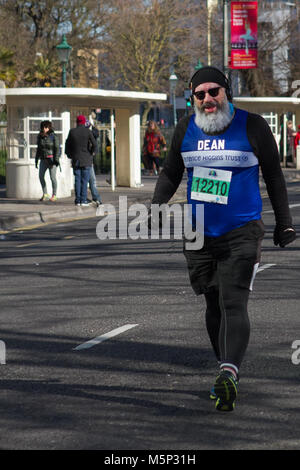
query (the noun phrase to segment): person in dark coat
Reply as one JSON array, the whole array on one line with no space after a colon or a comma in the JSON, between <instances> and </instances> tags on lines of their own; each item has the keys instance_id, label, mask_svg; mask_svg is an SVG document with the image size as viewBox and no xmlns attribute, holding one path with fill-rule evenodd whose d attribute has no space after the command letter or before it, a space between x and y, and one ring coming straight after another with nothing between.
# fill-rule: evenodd
<instances>
[{"instance_id":1,"label":"person in dark coat","mask_svg":"<svg viewBox=\"0 0 300 470\"><path fill-rule=\"evenodd\" d=\"M102 204L101 198L96 185L96 176L94 167L93 163L90 170L89 186L92 196L92 200L96 205L97 207ZM97 140L100 134L97 128L93 126L91 122L87 120L85 125L92 133L95 139L97 146ZM95 155L93 153L93 159Z\"/></svg>"},{"instance_id":2,"label":"person in dark coat","mask_svg":"<svg viewBox=\"0 0 300 470\"><path fill-rule=\"evenodd\" d=\"M87 188L90 176L90 170L93 164L93 154L96 150L96 141L91 131L85 126L86 120L85 116L79 115L77 118L77 127L70 130L65 146L65 153L72 161L72 165L75 177L75 204L78 206L88 206L89 204L87 200Z\"/></svg>"}]
</instances>

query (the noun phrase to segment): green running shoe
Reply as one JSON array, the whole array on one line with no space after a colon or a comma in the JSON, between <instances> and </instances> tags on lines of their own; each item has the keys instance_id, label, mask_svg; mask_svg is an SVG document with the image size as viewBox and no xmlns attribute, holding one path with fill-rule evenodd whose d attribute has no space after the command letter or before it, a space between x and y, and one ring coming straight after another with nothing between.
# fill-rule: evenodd
<instances>
[{"instance_id":1,"label":"green running shoe","mask_svg":"<svg viewBox=\"0 0 300 470\"><path fill-rule=\"evenodd\" d=\"M233 411L235 406L235 402L237 394L238 381L232 373L226 370L222 370L216 379L214 387L214 391L216 395L216 402L215 406L217 410L222 411Z\"/></svg>"}]
</instances>

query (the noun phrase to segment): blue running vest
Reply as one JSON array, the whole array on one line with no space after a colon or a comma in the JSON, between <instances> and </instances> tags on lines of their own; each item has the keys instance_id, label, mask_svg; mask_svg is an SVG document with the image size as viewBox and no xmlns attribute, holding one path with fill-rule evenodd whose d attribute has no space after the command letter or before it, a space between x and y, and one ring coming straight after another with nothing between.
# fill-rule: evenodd
<instances>
[{"instance_id":1,"label":"blue running vest","mask_svg":"<svg viewBox=\"0 0 300 470\"><path fill-rule=\"evenodd\" d=\"M246 127L248 112L236 108L235 115L229 127L224 133L214 136L205 134L195 123L195 115L191 116L181 147L181 153L188 174L187 191L188 202L192 207L193 226L196 227L196 206L204 203L204 235L211 237L217 237L245 224L252 220L257 220L261 218L262 203L259 188L259 163L248 140Z\"/></svg>"}]
</instances>

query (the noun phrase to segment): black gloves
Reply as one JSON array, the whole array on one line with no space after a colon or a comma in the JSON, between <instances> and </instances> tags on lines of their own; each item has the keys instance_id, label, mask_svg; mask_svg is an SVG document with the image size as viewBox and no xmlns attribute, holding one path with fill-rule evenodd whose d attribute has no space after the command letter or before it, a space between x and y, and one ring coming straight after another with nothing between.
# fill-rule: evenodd
<instances>
[{"instance_id":1,"label":"black gloves","mask_svg":"<svg viewBox=\"0 0 300 470\"><path fill-rule=\"evenodd\" d=\"M53 161L53 162L56 167L60 166L59 165L59 159L58 161L55 157Z\"/></svg>"},{"instance_id":2,"label":"black gloves","mask_svg":"<svg viewBox=\"0 0 300 470\"><path fill-rule=\"evenodd\" d=\"M285 225L279 225L277 224L274 230L273 239L274 243L276 246L278 245L282 248L286 246L288 244L292 242L296 239L296 233L295 229L291 226Z\"/></svg>"},{"instance_id":3,"label":"black gloves","mask_svg":"<svg viewBox=\"0 0 300 470\"><path fill-rule=\"evenodd\" d=\"M35 162L35 168L38 169L38 160L36 157Z\"/></svg>"}]
</instances>

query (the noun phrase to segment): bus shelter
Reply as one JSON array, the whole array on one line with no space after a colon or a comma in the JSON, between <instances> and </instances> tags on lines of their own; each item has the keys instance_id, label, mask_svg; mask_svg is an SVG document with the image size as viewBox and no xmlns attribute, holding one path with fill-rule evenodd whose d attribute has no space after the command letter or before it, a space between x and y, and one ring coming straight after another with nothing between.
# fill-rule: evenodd
<instances>
[{"instance_id":1,"label":"bus shelter","mask_svg":"<svg viewBox=\"0 0 300 470\"><path fill-rule=\"evenodd\" d=\"M115 142L115 170L116 182L117 186L136 187L141 186L141 161L140 122L140 104L146 102L162 102L167 100L167 94L138 92L117 91L83 88L13 88L5 90L8 120L7 125L7 143L8 153L6 165L6 179L7 197L24 199L39 198L41 194L41 189L37 171L35 165L36 143L41 121L50 120L60 141L61 151L61 170L57 170L58 188L57 197L69 197L74 185L73 173L70 161L64 153L65 142L70 128L76 126L76 115L83 114L88 118L92 109L101 108L111 110L111 118L112 133L115 137L112 142L113 148ZM46 176L47 187L51 188L49 175Z\"/></svg>"},{"instance_id":2,"label":"bus shelter","mask_svg":"<svg viewBox=\"0 0 300 470\"><path fill-rule=\"evenodd\" d=\"M239 108L262 115L267 121L272 131L278 145L278 147L282 138L283 160L283 166L286 166L287 133L287 121L290 120L293 122L293 128L297 129L300 124L300 98L296 97L242 97L234 98L233 103ZM300 169L300 146L297 147L297 169Z\"/></svg>"}]
</instances>

